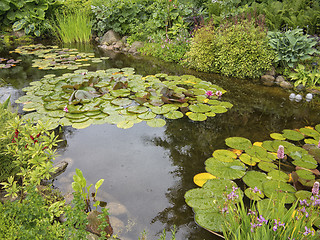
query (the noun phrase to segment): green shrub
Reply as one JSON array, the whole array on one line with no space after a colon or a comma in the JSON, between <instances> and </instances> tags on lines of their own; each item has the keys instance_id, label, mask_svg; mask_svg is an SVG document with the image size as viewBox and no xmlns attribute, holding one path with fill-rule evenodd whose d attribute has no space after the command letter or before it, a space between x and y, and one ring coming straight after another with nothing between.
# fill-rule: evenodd
<instances>
[{"instance_id":1,"label":"green shrub","mask_svg":"<svg viewBox=\"0 0 320 240\"><path fill-rule=\"evenodd\" d=\"M316 69L316 68L311 71L306 70L304 65L298 64L297 68L294 69L295 72L291 73L289 76L294 83L295 88L296 87L300 84L304 85L302 86L313 87L317 85L320 83L320 73L318 69Z\"/></svg>"},{"instance_id":2,"label":"green shrub","mask_svg":"<svg viewBox=\"0 0 320 240\"><path fill-rule=\"evenodd\" d=\"M8 27L12 27L14 31L24 30L26 34L32 34L36 36L40 36L44 32L51 27L46 20L46 15L56 7L59 5L56 0L18 0L20 1L12 0L2 0L0 3L0 21L2 24L2 28Z\"/></svg>"},{"instance_id":3,"label":"green shrub","mask_svg":"<svg viewBox=\"0 0 320 240\"><path fill-rule=\"evenodd\" d=\"M233 24L227 23L226 25L216 28L210 24L197 30L191 44L190 51L186 54L184 62L189 67L202 71L220 73L227 76L232 76L242 78L255 78L259 77L267 70L271 68L274 57L274 52L269 48L265 30L261 27L256 25L252 22L246 20Z\"/></svg>"},{"instance_id":4,"label":"green shrub","mask_svg":"<svg viewBox=\"0 0 320 240\"><path fill-rule=\"evenodd\" d=\"M277 58L276 56L275 62L280 64L283 67L289 67L293 68L296 63L306 60L311 59L311 56L316 53L320 53L314 47L318 42L313 38L308 35L304 35L303 30L301 29L293 29L295 30L290 30L283 33L281 32L268 32L269 42L272 49L277 53Z\"/></svg>"}]
</instances>

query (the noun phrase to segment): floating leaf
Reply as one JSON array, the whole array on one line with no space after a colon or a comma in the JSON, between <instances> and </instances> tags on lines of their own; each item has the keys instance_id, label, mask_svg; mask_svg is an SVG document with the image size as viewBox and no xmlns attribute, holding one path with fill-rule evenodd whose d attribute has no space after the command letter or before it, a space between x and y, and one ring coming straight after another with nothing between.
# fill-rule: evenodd
<instances>
[{"instance_id":1,"label":"floating leaf","mask_svg":"<svg viewBox=\"0 0 320 240\"><path fill-rule=\"evenodd\" d=\"M178 119L183 117L183 113L179 111L171 111L169 112L165 114L164 113L164 117L168 118L169 119Z\"/></svg>"},{"instance_id":2,"label":"floating leaf","mask_svg":"<svg viewBox=\"0 0 320 240\"><path fill-rule=\"evenodd\" d=\"M211 111L211 107L205 104L197 104L193 105L190 105L189 108L192 112L197 113L202 113L209 112Z\"/></svg>"},{"instance_id":3,"label":"floating leaf","mask_svg":"<svg viewBox=\"0 0 320 240\"><path fill-rule=\"evenodd\" d=\"M245 171L246 169L245 165L238 160L236 160L232 162L222 162L217 159L213 158L208 158L205 163L206 167L206 171L220 178L233 179L237 179L242 177L245 175Z\"/></svg>"},{"instance_id":4,"label":"floating leaf","mask_svg":"<svg viewBox=\"0 0 320 240\"><path fill-rule=\"evenodd\" d=\"M125 98L116 98L118 99L114 99L114 100L110 102L113 104L121 106L126 106L131 104L132 102L132 100Z\"/></svg>"},{"instance_id":5,"label":"floating leaf","mask_svg":"<svg viewBox=\"0 0 320 240\"><path fill-rule=\"evenodd\" d=\"M300 190L296 192L295 195L298 200L310 199L310 198L312 195L313 194L309 191L304 190Z\"/></svg>"},{"instance_id":6,"label":"floating leaf","mask_svg":"<svg viewBox=\"0 0 320 240\"><path fill-rule=\"evenodd\" d=\"M148 126L153 127L161 127L165 126L166 122L164 119L163 119L155 118L157 119L148 120L147 122Z\"/></svg>"},{"instance_id":7,"label":"floating leaf","mask_svg":"<svg viewBox=\"0 0 320 240\"><path fill-rule=\"evenodd\" d=\"M211 111L215 113L224 113L228 111L228 109L226 107L222 106L211 106Z\"/></svg>"},{"instance_id":8,"label":"floating leaf","mask_svg":"<svg viewBox=\"0 0 320 240\"><path fill-rule=\"evenodd\" d=\"M313 137L314 139L319 140L320 138L320 133L317 131L313 129L307 128L300 128L299 131L303 134L307 136Z\"/></svg>"},{"instance_id":9,"label":"floating leaf","mask_svg":"<svg viewBox=\"0 0 320 240\"><path fill-rule=\"evenodd\" d=\"M302 133L298 132L299 131L285 129L284 131L283 129L283 136L288 139L291 140L295 141L299 141L303 139L304 139L304 135Z\"/></svg>"},{"instance_id":10,"label":"floating leaf","mask_svg":"<svg viewBox=\"0 0 320 240\"><path fill-rule=\"evenodd\" d=\"M245 150L252 147L252 145L251 141L245 138L239 137L230 137L225 140L226 145L232 148L243 150Z\"/></svg>"},{"instance_id":11,"label":"floating leaf","mask_svg":"<svg viewBox=\"0 0 320 240\"><path fill-rule=\"evenodd\" d=\"M78 123L74 123L73 122L72 127L78 129L83 129L88 127L92 124L92 120L90 118L89 120L84 122Z\"/></svg>"},{"instance_id":12,"label":"floating leaf","mask_svg":"<svg viewBox=\"0 0 320 240\"><path fill-rule=\"evenodd\" d=\"M201 187L210 179L215 179L216 177L211 174L206 172L207 173L200 173L194 176L193 180L195 184Z\"/></svg>"},{"instance_id":13,"label":"floating leaf","mask_svg":"<svg viewBox=\"0 0 320 240\"><path fill-rule=\"evenodd\" d=\"M207 117L205 114L199 113L192 113L186 116L190 117L188 118L191 119L193 121L204 121L208 118Z\"/></svg>"},{"instance_id":14,"label":"floating leaf","mask_svg":"<svg viewBox=\"0 0 320 240\"><path fill-rule=\"evenodd\" d=\"M195 217L195 221L201 226L206 229L217 232L221 232L223 231L223 227L222 225L225 220L225 216L218 212L198 212L197 210Z\"/></svg>"},{"instance_id":15,"label":"floating leaf","mask_svg":"<svg viewBox=\"0 0 320 240\"><path fill-rule=\"evenodd\" d=\"M276 140L284 140L287 138L282 135L283 134L277 133L272 133L271 132L270 137Z\"/></svg>"},{"instance_id":16,"label":"floating leaf","mask_svg":"<svg viewBox=\"0 0 320 240\"><path fill-rule=\"evenodd\" d=\"M289 175L284 172L280 170L281 171L277 170L270 170L272 171L268 172L268 178L272 180L277 180L285 182L289 181Z\"/></svg>"},{"instance_id":17,"label":"floating leaf","mask_svg":"<svg viewBox=\"0 0 320 240\"><path fill-rule=\"evenodd\" d=\"M259 162L258 167L262 170L268 172L272 171L273 170L278 168L278 166L273 163L269 162L261 161L263 162Z\"/></svg>"},{"instance_id":18,"label":"floating leaf","mask_svg":"<svg viewBox=\"0 0 320 240\"><path fill-rule=\"evenodd\" d=\"M138 115L138 119L139 118L143 120L149 120L154 119L157 115L154 113L150 111L145 112L143 113Z\"/></svg>"},{"instance_id":19,"label":"floating leaf","mask_svg":"<svg viewBox=\"0 0 320 240\"><path fill-rule=\"evenodd\" d=\"M246 154L242 154L239 158L242 162L250 166L254 166L258 163L257 162L261 161L257 158L249 156L251 155Z\"/></svg>"},{"instance_id":20,"label":"floating leaf","mask_svg":"<svg viewBox=\"0 0 320 240\"><path fill-rule=\"evenodd\" d=\"M294 187L291 185L281 181L271 180L266 182L263 185L264 192L266 196L270 198L275 199L282 201L282 200L286 203L293 203L296 199L295 195L294 195L296 191Z\"/></svg>"},{"instance_id":21,"label":"floating leaf","mask_svg":"<svg viewBox=\"0 0 320 240\"><path fill-rule=\"evenodd\" d=\"M237 155L231 151L227 150L219 149L221 150L215 150L212 155L217 159L224 162L233 162L237 157Z\"/></svg>"},{"instance_id":22,"label":"floating leaf","mask_svg":"<svg viewBox=\"0 0 320 240\"><path fill-rule=\"evenodd\" d=\"M309 171L302 169L298 169L300 170L296 170L297 175L301 178L305 180L315 180L315 175L310 171Z\"/></svg>"},{"instance_id":23,"label":"floating leaf","mask_svg":"<svg viewBox=\"0 0 320 240\"><path fill-rule=\"evenodd\" d=\"M119 128L126 129L131 128L134 124L134 122L133 121L129 121L125 120L127 121L122 121L118 123L117 122L117 127Z\"/></svg>"},{"instance_id":24,"label":"floating leaf","mask_svg":"<svg viewBox=\"0 0 320 240\"><path fill-rule=\"evenodd\" d=\"M261 190L263 189L263 183L267 181L267 175L264 173L256 171L248 171L244 177L243 178L244 183L248 185L249 187L254 188L256 187Z\"/></svg>"}]
</instances>

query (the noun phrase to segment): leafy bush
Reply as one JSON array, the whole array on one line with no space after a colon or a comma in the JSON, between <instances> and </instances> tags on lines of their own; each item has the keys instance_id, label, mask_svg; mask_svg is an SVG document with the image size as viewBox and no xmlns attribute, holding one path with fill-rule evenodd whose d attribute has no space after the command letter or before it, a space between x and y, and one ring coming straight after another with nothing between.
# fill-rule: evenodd
<instances>
[{"instance_id":1,"label":"leafy bush","mask_svg":"<svg viewBox=\"0 0 320 240\"><path fill-rule=\"evenodd\" d=\"M186 54L184 62L188 66L201 71L220 73L224 75L242 78L255 78L259 77L267 70L271 68L274 57L274 53L268 46L266 32L263 27L257 26L251 21L244 20L233 24L227 23L226 25L216 28L212 25L208 25L197 30L191 44L190 51Z\"/></svg>"},{"instance_id":2,"label":"leafy bush","mask_svg":"<svg viewBox=\"0 0 320 240\"><path fill-rule=\"evenodd\" d=\"M291 79L291 80L295 81L294 86L296 87L300 84L302 84L304 86L311 87L316 86L319 82L320 84L320 73L318 69L314 69L311 71L306 70L304 65L298 64L297 68L294 69L295 72L290 74L289 76Z\"/></svg>"},{"instance_id":3,"label":"leafy bush","mask_svg":"<svg viewBox=\"0 0 320 240\"><path fill-rule=\"evenodd\" d=\"M26 34L32 34L36 36L40 36L44 31L50 27L46 19L46 14L56 7L58 4L56 0L18 0L20 1L12 0L2 0L0 3L0 22L2 23L2 27L12 27L14 31L24 30Z\"/></svg>"},{"instance_id":4,"label":"leafy bush","mask_svg":"<svg viewBox=\"0 0 320 240\"><path fill-rule=\"evenodd\" d=\"M288 66L292 68L294 67L294 65L300 61L311 59L311 56L316 53L320 53L314 47L318 42L313 38L308 35L304 35L303 30L301 29L293 29L295 30L290 30L283 33L281 32L268 32L269 42L272 49L277 53L277 58L276 56L275 62L280 64L283 68Z\"/></svg>"}]
</instances>

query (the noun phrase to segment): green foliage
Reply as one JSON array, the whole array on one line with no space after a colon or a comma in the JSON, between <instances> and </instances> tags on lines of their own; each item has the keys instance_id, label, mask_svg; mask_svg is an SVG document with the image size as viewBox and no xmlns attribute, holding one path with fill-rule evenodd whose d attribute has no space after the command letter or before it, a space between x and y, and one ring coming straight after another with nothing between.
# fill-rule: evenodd
<instances>
[{"instance_id":1,"label":"green foliage","mask_svg":"<svg viewBox=\"0 0 320 240\"><path fill-rule=\"evenodd\" d=\"M120 0L107 1L109 2L99 1L93 2L92 10L95 16L95 22L94 20L93 30L97 32L100 37L108 30L112 29L122 35L136 35L135 39L140 40L145 40L153 34L159 31L166 31L178 20L179 16L184 17L190 15L191 11L187 5L179 3L177 0L172 1L164 0L155 0L157 1L146 0L148 1L138 0L131 1L127 0L124 1Z\"/></svg>"},{"instance_id":2,"label":"green foliage","mask_svg":"<svg viewBox=\"0 0 320 240\"><path fill-rule=\"evenodd\" d=\"M40 36L44 31L50 27L46 19L46 15L52 9L58 5L55 0L22 0L18 1L14 0L2 0L0 3L0 21L3 25L3 27L8 26L12 26L14 31L24 30L26 34L32 34L36 36Z\"/></svg>"},{"instance_id":3,"label":"green foliage","mask_svg":"<svg viewBox=\"0 0 320 240\"><path fill-rule=\"evenodd\" d=\"M218 28L216 28L210 24L197 30L191 44L190 51L186 54L184 63L188 66L201 71L220 73L224 75L242 78L255 78L259 77L267 70L271 68L274 57L274 53L268 46L268 42L266 37L266 33L263 28L259 26L255 26L253 22L246 21L242 21L234 24L227 24Z\"/></svg>"},{"instance_id":4,"label":"green foliage","mask_svg":"<svg viewBox=\"0 0 320 240\"><path fill-rule=\"evenodd\" d=\"M280 64L283 67L289 67L293 68L295 64L305 60L311 59L311 56L316 53L320 53L314 47L318 42L313 38L308 35L304 35L302 29L295 29L293 30L289 30L283 33L281 32L268 32L269 43L272 49L277 53L277 58L276 56L275 62Z\"/></svg>"},{"instance_id":5,"label":"green foliage","mask_svg":"<svg viewBox=\"0 0 320 240\"><path fill-rule=\"evenodd\" d=\"M0 158L0 182L6 181L8 177L17 173L18 169L14 163L13 162L14 159L12 155L6 154L7 145L11 143L11 139L10 139L3 137L6 133L5 130L11 120L15 118L18 114L10 112L10 107L8 110L8 105L10 101L10 96L4 103L0 105Z\"/></svg>"},{"instance_id":6,"label":"green foliage","mask_svg":"<svg viewBox=\"0 0 320 240\"><path fill-rule=\"evenodd\" d=\"M59 239L63 239L64 230L61 224L57 221L53 221L48 210L48 207L45 203L44 199L36 191L35 187L28 186L28 195L21 201L8 201L4 203L5 204L0 203L0 212L1 216L0 221L0 239L46 239L50 240Z\"/></svg>"},{"instance_id":7,"label":"green foliage","mask_svg":"<svg viewBox=\"0 0 320 240\"><path fill-rule=\"evenodd\" d=\"M311 71L306 70L304 65L298 64L297 68L294 69L295 72L290 74L289 76L291 79L291 80L295 81L294 86L296 87L300 84L304 85L302 86L312 87L317 86L320 81L320 73L318 69L316 69L316 68Z\"/></svg>"},{"instance_id":8,"label":"green foliage","mask_svg":"<svg viewBox=\"0 0 320 240\"><path fill-rule=\"evenodd\" d=\"M263 14L265 17L265 21L269 29L275 31L281 31L289 29L303 28L309 34L319 34L320 30L320 2L316 0L295 0L297 1L286 0L280 1L268 0L266 1L258 1L262 3L255 2L251 5L252 9L255 9L259 14Z\"/></svg>"},{"instance_id":9,"label":"green foliage","mask_svg":"<svg viewBox=\"0 0 320 240\"><path fill-rule=\"evenodd\" d=\"M8 193L7 196L17 196L19 192L19 195L21 201L28 186L38 185L42 179L49 179L54 171L52 165L52 161L55 158L56 154L54 149L57 145L58 140L54 133L47 131L45 126L40 120L34 127L33 123L23 120L18 117L14 117L16 118L10 119L4 129L5 132L1 138L2 141L9 142L3 152L11 157L12 157L12 162L19 171L16 175L14 180L13 176L10 177L8 182L3 182L2 184Z\"/></svg>"},{"instance_id":10,"label":"green foliage","mask_svg":"<svg viewBox=\"0 0 320 240\"><path fill-rule=\"evenodd\" d=\"M318 239L319 237L312 228L312 226L316 218L308 216L319 207L312 205L306 209L304 206L300 206L297 201L287 210L284 205L285 201L275 202L269 199L269 200L258 202L251 202L250 208L249 212L242 199L240 199L240 202L236 204L232 201L227 202L225 206L225 215L227 220L224 221L224 228L223 232L225 239L230 240L250 239L254 240L267 239L273 239L277 240L288 239ZM312 202L309 198L308 203Z\"/></svg>"},{"instance_id":11,"label":"green foliage","mask_svg":"<svg viewBox=\"0 0 320 240\"><path fill-rule=\"evenodd\" d=\"M84 10L80 8L76 8L69 11L68 10L62 11L56 13L56 20L52 22L53 33L60 41L65 43L82 42L90 42L92 34L91 32L92 26L92 22L91 17L89 12Z\"/></svg>"}]
</instances>

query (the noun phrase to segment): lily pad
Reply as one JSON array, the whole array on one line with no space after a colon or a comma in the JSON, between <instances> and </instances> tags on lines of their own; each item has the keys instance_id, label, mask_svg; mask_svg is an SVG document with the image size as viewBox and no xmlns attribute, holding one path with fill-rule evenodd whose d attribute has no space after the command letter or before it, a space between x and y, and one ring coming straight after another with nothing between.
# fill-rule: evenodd
<instances>
[{"instance_id":1,"label":"lily pad","mask_svg":"<svg viewBox=\"0 0 320 240\"><path fill-rule=\"evenodd\" d=\"M207 212L196 212L195 219L196 222L201 226L206 229L217 232L222 232L223 228L222 224L225 220L225 216L218 212L211 212L205 211Z\"/></svg>"},{"instance_id":2,"label":"lily pad","mask_svg":"<svg viewBox=\"0 0 320 240\"><path fill-rule=\"evenodd\" d=\"M206 167L206 171L217 177L221 178L232 179L236 179L241 178L245 175L245 171L246 169L245 165L238 160L236 160L232 162L223 162L217 159L213 158L208 158L205 163Z\"/></svg>"},{"instance_id":3,"label":"lily pad","mask_svg":"<svg viewBox=\"0 0 320 240\"><path fill-rule=\"evenodd\" d=\"M213 157L221 161L226 162L233 162L237 157L237 155L231 151L227 150L219 149L220 150L215 150L212 155L213 155Z\"/></svg>"},{"instance_id":4,"label":"lily pad","mask_svg":"<svg viewBox=\"0 0 320 240\"><path fill-rule=\"evenodd\" d=\"M192 113L186 116L190 117L188 118L191 119L193 121L204 121L208 118L207 117L205 114L201 113Z\"/></svg>"},{"instance_id":5,"label":"lily pad","mask_svg":"<svg viewBox=\"0 0 320 240\"><path fill-rule=\"evenodd\" d=\"M264 198L264 195L262 191L261 190L259 191L255 191L255 190L251 188L247 188L244 193L245 193L246 196L250 199L255 201L259 201Z\"/></svg>"},{"instance_id":6,"label":"lily pad","mask_svg":"<svg viewBox=\"0 0 320 240\"><path fill-rule=\"evenodd\" d=\"M118 123L117 126L119 128L126 129L131 128L134 124L134 122L132 121L122 121Z\"/></svg>"},{"instance_id":7,"label":"lily pad","mask_svg":"<svg viewBox=\"0 0 320 240\"><path fill-rule=\"evenodd\" d=\"M232 148L243 150L244 150L248 149L252 147L252 145L251 141L245 138L239 137L230 137L225 140L226 145Z\"/></svg>"},{"instance_id":8,"label":"lily pad","mask_svg":"<svg viewBox=\"0 0 320 240\"><path fill-rule=\"evenodd\" d=\"M281 181L272 180L265 182L263 185L264 192L266 196L273 199L282 200L282 198L285 203L292 203L296 200L295 193L296 192L295 188L291 185Z\"/></svg>"},{"instance_id":9,"label":"lily pad","mask_svg":"<svg viewBox=\"0 0 320 240\"><path fill-rule=\"evenodd\" d=\"M251 156L247 154L243 154L241 155L240 155L239 159L244 163L250 166L255 166L257 163L258 162L261 160L255 157L251 157Z\"/></svg>"},{"instance_id":10,"label":"lily pad","mask_svg":"<svg viewBox=\"0 0 320 240\"><path fill-rule=\"evenodd\" d=\"M194 176L193 180L195 184L201 187L210 179L215 179L216 177L209 173L205 172L206 173L200 173Z\"/></svg>"},{"instance_id":11,"label":"lily pad","mask_svg":"<svg viewBox=\"0 0 320 240\"><path fill-rule=\"evenodd\" d=\"M169 112L165 114L164 113L164 117L168 118L169 119L178 119L183 117L183 113L179 111L171 111Z\"/></svg>"},{"instance_id":12,"label":"lily pad","mask_svg":"<svg viewBox=\"0 0 320 240\"><path fill-rule=\"evenodd\" d=\"M276 140L284 140L287 138L282 135L283 134L277 133L272 133L271 132L270 137Z\"/></svg>"},{"instance_id":13,"label":"lily pad","mask_svg":"<svg viewBox=\"0 0 320 240\"><path fill-rule=\"evenodd\" d=\"M319 140L320 138L320 133L317 131L313 129L309 128L304 127L306 128L300 128L299 131L306 136L308 136L312 137L317 140Z\"/></svg>"},{"instance_id":14,"label":"lily pad","mask_svg":"<svg viewBox=\"0 0 320 240\"><path fill-rule=\"evenodd\" d=\"M278 168L278 166L271 162L267 162L261 161L260 163L259 161L258 167L262 170L268 172L272 172L270 171L274 170Z\"/></svg>"},{"instance_id":15,"label":"lily pad","mask_svg":"<svg viewBox=\"0 0 320 240\"><path fill-rule=\"evenodd\" d=\"M302 169L298 169L300 170L296 170L296 172L300 179L301 178L305 180L315 180L315 175L310 171Z\"/></svg>"},{"instance_id":16,"label":"lily pad","mask_svg":"<svg viewBox=\"0 0 320 240\"><path fill-rule=\"evenodd\" d=\"M154 118L156 119L148 120L147 121L148 126L153 127L161 127L165 126L166 122L164 119Z\"/></svg>"},{"instance_id":17,"label":"lily pad","mask_svg":"<svg viewBox=\"0 0 320 240\"><path fill-rule=\"evenodd\" d=\"M267 175L264 173L256 171L248 171L245 176L244 176L242 180L243 180L245 184L249 186L250 188L254 188L256 187L261 190L263 189L263 183L267 181Z\"/></svg>"},{"instance_id":18,"label":"lily pad","mask_svg":"<svg viewBox=\"0 0 320 240\"><path fill-rule=\"evenodd\" d=\"M210 106L209 106L205 104L197 104L189 106L189 108L192 112L197 113L203 113L211 111L211 110Z\"/></svg>"},{"instance_id":19,"label":"lily pad","mask_svg":"<svg viewBox=\"0 0 320 240\"><path fill-rule=\"evenodd\" d=\"M310 198L312 195L313 194L309 191L304 190L300 190L296 192L295 195L298 200L310 199Z\"/></svg>"},{"instance_id":20,"label":"lily pad","mask_svg":"<svg viewBox=\"0 0 320 240\"><path fill-rule=\"evenodd\" d=\"M304 139L304 135L301 133L297 131L293 130L286 129L282 131L284 132L283 133L282 135L286 138L290 140L296 141L300 141L300 140Z\"/></svg>"},{"instance_id":21,"label":"lily pad","mask_svg":"<svg viewBox=\"0 0 320 240\"><path fill-rule=\"evenodd\" d=\"M268 178L272 180L277 180L281 181L286 182L289 180L289 175L286 173L280 170L281 171L277 170L270 170L272 171L268 172Z\"/></svg>"}]
</instances>

